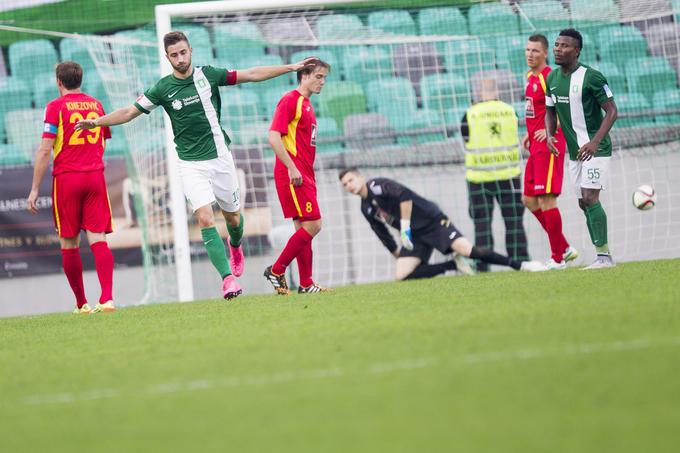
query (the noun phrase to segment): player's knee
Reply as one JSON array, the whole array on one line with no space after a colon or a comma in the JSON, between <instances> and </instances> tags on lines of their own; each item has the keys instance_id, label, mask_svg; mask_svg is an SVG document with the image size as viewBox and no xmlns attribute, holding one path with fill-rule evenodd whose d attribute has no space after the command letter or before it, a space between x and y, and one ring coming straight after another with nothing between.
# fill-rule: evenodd
<instances>
[{"instance_id":1,"label":"player's knee","mask_svg":"<svg viewBox=\"0 0 680 453\"><path fill-rule=\"evenodd\" d=\"M583 198L579 201L583 203L583 205L582 209L584 209L595 204L599 201L599 197L597 193L589 192L591 191L587 191L582 194Z\"/></svg>"},{"instance_id":2,"label":"player's knee","mask_svg":"<svg viewBox=\"0 0 680 453\"><path fill-rule=\"evenodd\" d=\"M396 269L398 270L395 271L395 280L397 281L401 281L406 279L412 272L412 271L406 272L408 271Z\"/></svg>"},{"instance_id":3,"label":"player's knee","mask_svg":"<svg viewBox=\"0 0 680 453\"><path fill-rule=\"evenodd\" d=\"M304 222L302 226L311 236L315 236L320 232L322 227L322 223L321 219L317 219L319 220Z\"/></svg>"},{"instance_id":4,"label":"player's knee","mask_svg":"<svg viewBox=\"0 0 680 453\"><path fill-rule=\"evenodd\" d=\"M196 214L197 222L201 228L208 228L214 226L214 215L210 212L201 211L197 211Z\"/></svg>"}]
</instances>

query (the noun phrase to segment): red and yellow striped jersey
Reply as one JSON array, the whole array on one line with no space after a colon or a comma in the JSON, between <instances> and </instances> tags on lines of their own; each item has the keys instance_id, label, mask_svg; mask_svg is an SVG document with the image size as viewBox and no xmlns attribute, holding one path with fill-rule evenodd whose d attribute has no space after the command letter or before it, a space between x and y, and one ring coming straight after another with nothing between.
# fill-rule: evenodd
<instances>
[{"instance_id":1,"label":"red and yellow striped jersey","mask_svg":"<svg viewBox=\"0 0 680 453\"><path fill-rule=\"evenodd\" d=\"M79 121L85 119L96 119L106 114L100 101L84 93L69 93L48 103L45 110L44 127L42 137L56 139L53 146L54 152L53 175L69 172L78 172L99 171L104 169L103 155L105 147L105 140L111 137L109 127L99 127L88 130L76 131L75 124Z\"/></svg>"},{"instance_id":2,"label":"red and yellow striped jersey","mask_svg":"<svg viewBox=\"0 0 680 453\"><path fill-rule=\"evenodd\" d=\"M309 99L305 97L297 90L293 90L283 95L276 108L270 129L281 133L284 145L294 163L302 175L304 179L314 182L315 178L313 166L315 158L317 130L316 118L314 110ZM288 171L284 164L277 158L274 171L275 180L288 181Z\"/></svg>"}]
</instances>

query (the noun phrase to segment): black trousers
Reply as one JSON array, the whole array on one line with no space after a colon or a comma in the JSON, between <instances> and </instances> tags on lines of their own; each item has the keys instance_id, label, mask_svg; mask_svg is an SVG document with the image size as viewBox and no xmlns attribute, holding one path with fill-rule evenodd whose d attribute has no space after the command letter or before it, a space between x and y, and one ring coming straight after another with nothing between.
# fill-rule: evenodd
<instances>
[{"instance_id":1,"label":"black trousers","mask_svg":"<svg viewBox=\"0 0 680 453\"><path fill-rule=\"evenodd\" d=\"M475 225L475 245L493 250L494 242L491 225L493 218L494 199L498 202L504 221L506 229L505 239L508 256L519 261L528 260L527 240L523 225L524 207L521 200L522 195L520 177L507 180L495 181L480 183L473 183L468 181L469 214ZM483 272L488 271L488 263L477 262L477 270Z\"/></svg>"}]
</instances>

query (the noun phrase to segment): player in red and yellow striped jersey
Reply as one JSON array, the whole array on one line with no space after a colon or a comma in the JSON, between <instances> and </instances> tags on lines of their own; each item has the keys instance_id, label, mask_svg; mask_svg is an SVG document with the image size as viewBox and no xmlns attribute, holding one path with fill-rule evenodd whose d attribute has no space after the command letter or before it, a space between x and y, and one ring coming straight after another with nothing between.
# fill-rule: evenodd
<instances>
[{"instance_id":1,"label":"player in red and yellow striped jersey","mask_svg":"<svg viewBox=\"0 0 680 453\"><path fill-rule=\"evenodd\" d=\"M317 192L313 167L315 158L317 131L316 117L309 97L322 91L331 65L319 59L313 59L301 70L297 72L298 88L283 95L276 108L269 134L269 141L276 155L274 177L278 195L285 218L292 218L296 232L292 235L283 251L274 264L266 269L264 275L274 288L278 294L288 294L288 286L284 275L287 266L297 257L300 279L299 293L313 293L327 290L315 284L312 278L312 239L321 231L321 216L317 200Z\"/></svg>"},{"instance_id":2,"label":"player in red and yellow striped jersey","mask_svg":"<svg viewBox=\"0 0 680 453\"><path fill-rule=\"evenodd\" d=\"M547 77L551 70L547 64L548 42L544 35L536 34L529 37L525 50L525 54L530 70L527 75L526 96L526 118L527 134L522 141L523 147L531 152L525 169L523 202L544 228L548 236L551 249L551 258L547 265L548 269L564 269L567 261L575 259L579 254L567 241L563 235L561 215L557 205L557 198L560 194L563 180L565 151L566 145L561 129L556 134L556 147L560 152L556 155L549 150L546 139L545 119L546 111L545 91Z\"/></svg>"},{"instance_id":3,"label":"player in red and yellow striped jersey","mask_svg":"<svg viewBox=\"0 0 680 453\"><path fill-rule=\"evenodd\" d=\"M111 137L109 127L99 127L85 131L75 129L76 123L84 119L93 120L106 114L100 101L80 91L83 73L82 68L76 62L66 61L56 67L56 79L60 97L48 103L46 107L42 140L36 156L32 187L27 201L29 210L35 214L37 210L36 202L41 181L49 166L50 155L54 150L53 165L53 216L61 247L63 269L76 298L76 313L114 311L112 292L113 270L113 256L106 241L106 234L112 232L111 209L105 181L103 156L106 140ZM79 248L80 230L85 230L95 259L95 265L102 291L99 303L92 311L89 307L84 292L82 272L83 268Z\"/></svg>"}]
</instances>

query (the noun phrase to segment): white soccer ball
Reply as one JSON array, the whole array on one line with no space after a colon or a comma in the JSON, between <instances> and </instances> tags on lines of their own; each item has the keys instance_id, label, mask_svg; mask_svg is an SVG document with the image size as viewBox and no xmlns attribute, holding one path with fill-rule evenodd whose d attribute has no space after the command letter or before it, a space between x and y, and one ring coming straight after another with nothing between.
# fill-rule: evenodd
<instances>
[{"instance_id":1,"label":"white soccer ball","mask_svg":"<svg viewBox=\"0 0 680 453\"><path fill-rule=\"evenodd\" d=\"M632 199L633 204L637 209L642 210L648 210L654 207L656 203L657 197L655 190L649 185L642 185L637 188L633 194Z\"/></svg>"}]
</instances>

